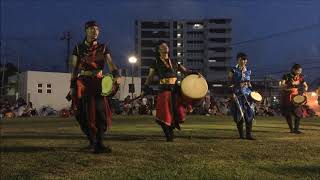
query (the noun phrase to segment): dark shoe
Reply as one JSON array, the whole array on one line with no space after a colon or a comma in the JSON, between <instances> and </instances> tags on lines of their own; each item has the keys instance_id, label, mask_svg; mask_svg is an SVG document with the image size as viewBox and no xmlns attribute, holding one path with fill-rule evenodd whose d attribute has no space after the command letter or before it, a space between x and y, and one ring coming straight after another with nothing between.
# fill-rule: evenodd
<instances>
[{"instance_id":1,"label":"dark shoe","mask_svg":"<svg viewBox=\"0 0 320 180\"><path fill-rule=\"evenodd\" d=\"M251 134L247 134L246 139L251 140L255 140L257 139L253 138Z\"/></svg>"},{"instance_id":2,"label":"dark shoe","mask_svg":"<svg viewBox=\"0 0 320 180\"><path fill-rule=\"evenodd\" d=\"M94 153L98 154L103 153L111 153L112 151L112 150L109 146L105 146L102 144L96 144L94 148Z\"/></svg>"},{"instance_id":3,"label":"dark shoe","mask_svg":"<svg viewBox=\"0 0 320 180\"><path fill-rule=\"evenodd\" d=\"M298 130L295 130L294 133L297 134L301 134L302 132Z\"/></svg>"},{"instance_id":4,"label":"dark shoe","mask_svg":"<svg viewBox=\"0 0 320 180\"><path fill-rule=\"evenodd\" d=\"M179 124L180 123L175 123L175 128L178 128L176 129L181 130L181 128Z\"/></svg>"},{"instance_id":5,"label":"dark shoe","mask_svg":"<svg viewBox=\"0 0 320 180\"><path fill-rule=\"evenodd\" d=\"M256 140L256 139L252 137L248 137L245 139L250 140Z\"/></svg>"},{"instance_id":6,"label":"dark shoe","mask_svg":"<svg viewBox=\"0 0 320 180\"><path fill-rule=\"evenodd\" d=\"M173 142L173 138L167 138L166 141L169 142Z\"/></svg>"},{"instance_id":7,"label":"dark shoe","mask_svg":"<svg viewBox=\"0 0 320 180\"><path fill-rule=\"evenodd\" d=\"M247 122L246 125L246 139L250 140L254 140L256 139L252 137L252 122Z\"/></svg>"}]
</instances>

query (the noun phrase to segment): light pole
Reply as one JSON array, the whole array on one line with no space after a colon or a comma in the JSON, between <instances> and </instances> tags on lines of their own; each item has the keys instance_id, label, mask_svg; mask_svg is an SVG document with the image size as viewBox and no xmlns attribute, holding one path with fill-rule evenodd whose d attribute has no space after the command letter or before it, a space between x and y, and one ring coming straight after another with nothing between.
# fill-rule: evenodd
<instances>
[{"instance_id":1,"label":"light pole","mask_svg":"<svg viewBox=\"0 0 320 180\"><path fill-rule=\"evenodd\" d=\"M132 78L131 87L132 87L131 92L132 98L133 100L133 95L135 90L134 89L134 78L133 74L134 75L133 73L134 69L134 65L137 61L137 58L134 56L130 56L128 60L131 65L131 74ZM129 87L129 92L130 90L130 85Z\"/></svg>"}]
</instances>

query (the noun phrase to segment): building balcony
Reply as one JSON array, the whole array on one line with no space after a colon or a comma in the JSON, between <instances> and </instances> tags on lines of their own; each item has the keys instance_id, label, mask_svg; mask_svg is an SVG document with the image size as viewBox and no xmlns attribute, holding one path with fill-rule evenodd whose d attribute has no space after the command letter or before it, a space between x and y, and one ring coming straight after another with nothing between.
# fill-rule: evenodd
<instances>
[{"instance_id":1,"label":"building balcony","mask_svg":"<svg viewBox=\"0 0 320 180\"><path fill-rule=\"evenodd\" d=\"M227 23L228 24L220 24L210 23L207 25L207 29L219 29L217 28L222 29L231 29L231 24Z\"/></svg>"},{"instance_id":2,"label":"building balcony","mask_svg":"<svg viewBox=\"0 0 320 180\"><path fill-rule=\"evenodd\" d=\"M232 56L231 51L222 52L208 51L208 52L207 56L210 57L231 57Z\"/></svg>"},{"instance_id":3,"label":"building balcony","mask_svg":"<svg viewBox=\"0 0 320 180\"><path fill-rule=\"evenodd\" d=\"M208 33L207 37L210 38L231 38L232 36L232 34L230 33Z\"/></svg>"}]
</instances>

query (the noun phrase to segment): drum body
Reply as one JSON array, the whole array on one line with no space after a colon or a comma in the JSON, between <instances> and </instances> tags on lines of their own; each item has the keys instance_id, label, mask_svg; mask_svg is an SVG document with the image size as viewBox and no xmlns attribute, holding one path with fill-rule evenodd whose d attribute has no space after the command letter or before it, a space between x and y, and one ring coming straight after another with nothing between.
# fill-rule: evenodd
<instances>
[{"instance_id":1,"label":"drum body","mask_svg":"<svg viewBox=\"0 0 320 180\"><path fill-rule=\"evenodd\" d=\"M256 91L252 91L250 94L251 99L252 99L256 102L261 102L263 98L262 98L261 94Z\"/></svg>"},{"instance_id":2,"label":"drum body","mask_svg":"<svg viewBox=\"0 0 320 180\"><path fill-rule=\"evenodd\" d=\"M114 82L113 77L111 74L108 74L104 75L101 81L102 90L101 95L104 96L113 96L117 93L119 86Z\"/></svg>"},{"instance_id":3,"label":"drum body","mask_svg":"<svg viewBox=\"0 0 320 180\"><path fill-rule=\"evenodd\" d=\"M202 103L207 93L208 89L208 85L206 81L202 76L196 74L192 74L187 76L182 80L181 85L181 93L183 101L190 103L194 105L198 105Z\"/></svg>"},{"instance_id":4,"label":"drum body","mask_svg":"<svg viewBox=\"0 0 320 180\"><path fill-rule=\"evenodd\" d=\"M293 95L292 101L293 105L298 106L299 106L303 105L307 103L307 97L303 95L295 95L294 97Z\"/></svg>"}]
</instances>

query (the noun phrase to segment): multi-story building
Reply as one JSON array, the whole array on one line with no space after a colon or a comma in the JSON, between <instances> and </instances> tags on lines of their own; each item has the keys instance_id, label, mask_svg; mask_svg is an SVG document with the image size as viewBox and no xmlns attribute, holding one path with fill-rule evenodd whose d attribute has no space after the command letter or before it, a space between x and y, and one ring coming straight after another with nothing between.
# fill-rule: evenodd
<instances>
[{"instance_id":1,"label":"multi-story building","mask_svg":"<svg viewBox=\"0 0 320 180\"><path fill-rule=\"evenodd\" d=\"M170 48L170 54L171 58L181 62L190 69L199 71L205 76L209 84L213 84L219 82L226 81L227 69L230 65L231 55L231 19L225 18L220 19L207 19L185 20L137 20L135 23L135 50L139 60L140 73L143 83L148 74L148 68L155 61L154 48L161 39L167 42Z\"/></svg>"}]
</instances>

